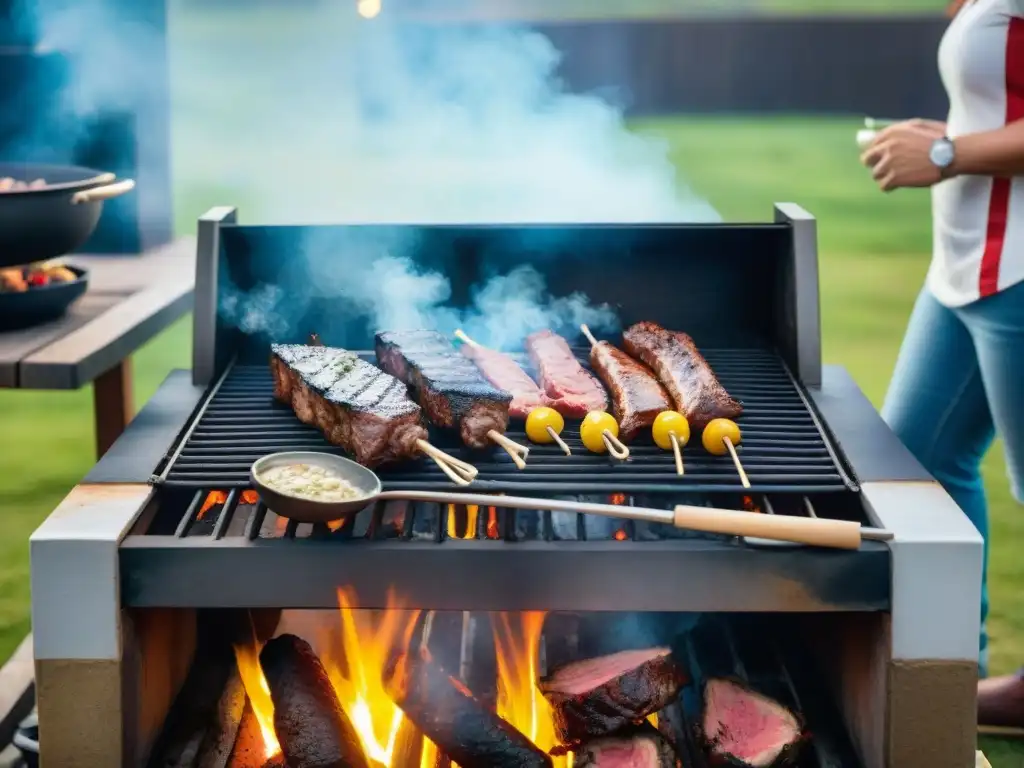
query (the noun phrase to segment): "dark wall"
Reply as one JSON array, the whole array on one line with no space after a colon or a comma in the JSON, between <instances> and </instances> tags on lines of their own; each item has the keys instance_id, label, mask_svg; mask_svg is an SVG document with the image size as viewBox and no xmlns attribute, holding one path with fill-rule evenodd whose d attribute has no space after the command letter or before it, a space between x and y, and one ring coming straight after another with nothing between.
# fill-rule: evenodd
<instances>
[{"instance_id":1,"label":"dark wall","mask_svg":"<svg viewBox=\"0 0 1024 768\"><path fill-rule=\"evenodd\" d=\"M737 18L640 21L542 23L533 26L548 36L563 55L562 74L572 91L598 91L620 102L633 115L685 112L787 112L854 113L884 117L922 116L944 118L947 106L937 71L937 46L948 21L940 17L858 16L846 18Z\"/></svg>"}]
</instances>

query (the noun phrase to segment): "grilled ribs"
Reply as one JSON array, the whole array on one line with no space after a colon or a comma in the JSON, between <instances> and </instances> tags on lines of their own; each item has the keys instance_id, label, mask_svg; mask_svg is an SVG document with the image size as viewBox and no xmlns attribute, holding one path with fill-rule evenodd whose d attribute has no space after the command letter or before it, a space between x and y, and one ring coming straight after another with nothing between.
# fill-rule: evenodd
<instances>
[{"instance_id":1,"label":"grilled ribs","mask_svg":"<svg viewBox=\"0 0 1024 768\"><path fill-rule=\"evenodd\" d=\"M416 440L428 438L421 420L421 409L410 399L403 383L346 350L321 346L273 344L271 348L271 368L274 381L274 395L278 400L291 406L299 419L320 429L331 444L341 447L363 465L368 467L413 457L420 453Z\"/></svg>"},{"instance_id":2,"label":"grilled ribs","mask_svg":"<svg viewBox=\"0 0 1024 768\"><path fill-rule=\"evenodd\" d=\"M651 427L658 414L672 407L667 393L649 369L606 341L600 341L592 347L590 358L592 367L597 373L612 397L613 414L618 422L620 431L619 438L627 443L642 429Z\"/></svg>"},{"instance_id":3,"label":"grilled ribs","mask_svg":"<svg viewBox=\"0 0 1024 768\"><path fill-rule=\"evenodd\" d=\"M717 418L736 418L742 411L742 405L728 394L715 376L710 366L687 334L667 330L656 323L646 321L634 324L623 333L624 348L627 352L653 369L674 402L677 410L685 415L691 426L701 430L711 420Z\"/></svg>"},{"instance_id":4,"label":"grilled ribs","mask_svg":"<svg viewBox=\"0 0 1024 768\"><path fill-rule=\"evenodd\" d=\"M582 418L591 410L602 411L608 409L608 398L599 381L580 364L566 340L548 329L530 335L526 340L526 348L539 375L541 387L549 401L549 405L564 416Z\"/></svg>"},{"instance_id":5,"label":"grilled ribs","mask_svg":"<svg viewBox=\"0 0 1024 768\"><path fill-rule=\"evenodd\" d=\"M381 368L405 383L432 423L440 427L458 429L463 443L470 448L480 449L490 445L489 430L504 433L507 427L512 394L489 383L474 364L460 353L448 338L435 331L420 330L414 331L379 332L375 338L376 355Z\"/></svg>"},{"instance_id":6,"label":"grilled ribs","mask_svg":"<svg viewBox=\"0 0 1024 768\"><path fill-rule=\"evenodd\" d=\"M546 398L540 388L513 358L506 354L473 344L465 344L459 349L463 354L474 362L486 379L494 386L509 392L512 396L509 410L512 417L525 419L531 411L546 404Z\"/></svg>"}]
</instances>

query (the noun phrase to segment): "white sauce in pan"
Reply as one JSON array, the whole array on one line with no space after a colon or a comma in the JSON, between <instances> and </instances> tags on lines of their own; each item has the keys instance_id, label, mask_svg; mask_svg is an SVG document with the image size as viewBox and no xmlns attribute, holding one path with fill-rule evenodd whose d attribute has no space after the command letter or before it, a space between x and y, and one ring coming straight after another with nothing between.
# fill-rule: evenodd
<instances>
[{"instance_id":1,"label":"white sauce in pan","mask_svg":"<svg viewBox=\"0 0 1024 768\"><path fill-rule=\"evenodd\" d=\"M359 498L364 494L356 487L331 470L321 466L306 464L294 464L274 467L259 474L259 478L262 483L272 489L285 494L322 502L337 502Z\"/></svg>"}]
</instances>

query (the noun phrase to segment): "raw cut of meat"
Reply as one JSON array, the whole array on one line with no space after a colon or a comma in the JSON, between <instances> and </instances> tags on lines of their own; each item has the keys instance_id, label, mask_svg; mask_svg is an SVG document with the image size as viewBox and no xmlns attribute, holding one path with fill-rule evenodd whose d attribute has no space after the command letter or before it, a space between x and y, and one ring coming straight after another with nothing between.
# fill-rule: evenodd
<instances>
[{"instance_id":1,"label":"raw cut of meat","mask_svg":"<svg viewBox=\"0 0 1024 768\"><path fill-rule=\"evenodd\" d=\"M582 366L565 339L549 330L545 330L530 335L526 340L525 346L538 373L541 388L549 400L549 405L564 416L574 418L581 418L591 411L606 411L609 405L607 396L600 382Z\"/></svg>"},{"instance_id":2,"label":"raw cut of meat","mask_svg":"<svg viewBox=\"0 0 1024 768\"><path fill-rule=\"evenodd\" d=\"M776 701L738 682L720 678L713 678L707 681L704 691L703 736L712 758L741 768L772 768L789 763L795 756L797 748L803 739L802 727L796 715Z\"/></svg>"}]
</instances>

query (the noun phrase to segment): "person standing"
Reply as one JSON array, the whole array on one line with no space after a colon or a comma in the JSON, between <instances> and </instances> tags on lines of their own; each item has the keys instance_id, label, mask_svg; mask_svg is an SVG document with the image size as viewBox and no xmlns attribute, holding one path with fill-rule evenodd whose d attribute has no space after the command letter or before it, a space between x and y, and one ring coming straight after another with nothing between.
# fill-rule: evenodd
<instances>
[{"instance_id":1,"label":"person standing","mask_svg":"<svg viewBox=\"0 0 1024 768\"><path fill-rule=\"evenodd\" d=\"M949 99L948 121L912 120L895 124L880 132L860 157L882 190L932 187L933 253L925 284L918 297L906 331L882 413L888 424L966 513L985 540L979 668L979 728L1013 729L1024 735L1024 673L987 680L987 609L988 510L979 465L997 434L1003 438L1012 493L1024 503L1024 0L963 0L952 7L953 17L938 49L938 68Z\"/></svg>"}]
</instances>

